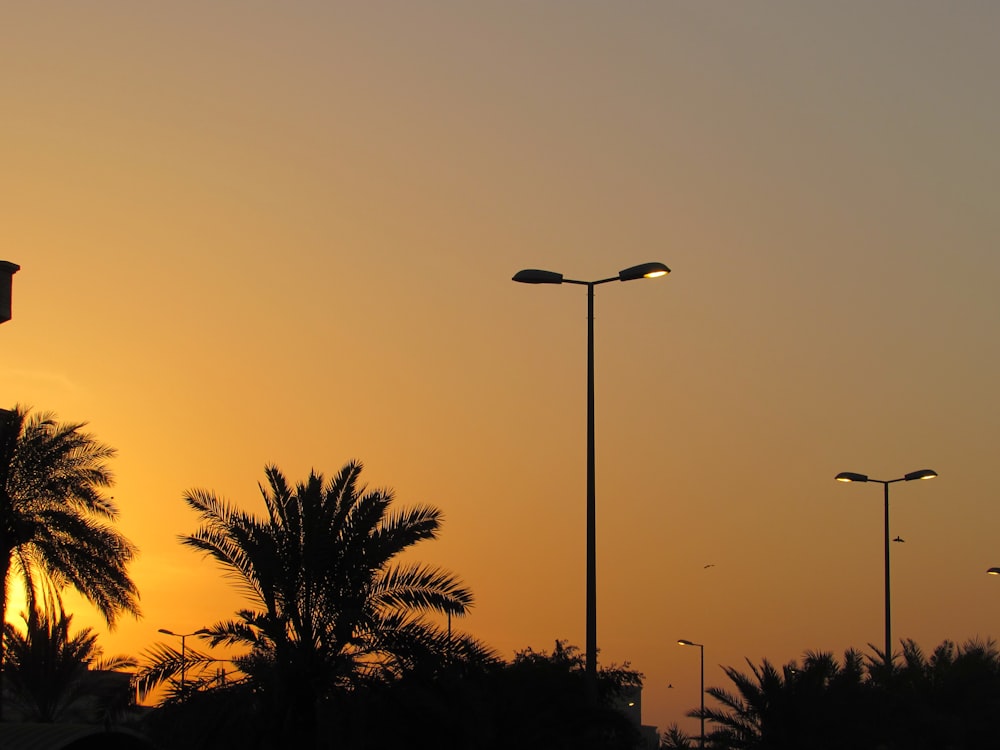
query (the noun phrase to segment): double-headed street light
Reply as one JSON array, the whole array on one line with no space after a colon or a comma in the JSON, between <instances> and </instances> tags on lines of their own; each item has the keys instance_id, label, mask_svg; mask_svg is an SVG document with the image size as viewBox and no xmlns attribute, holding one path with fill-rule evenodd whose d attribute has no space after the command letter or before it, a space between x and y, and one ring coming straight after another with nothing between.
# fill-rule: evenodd
<instances>
[{"instance_id":1,"label":"double-headed street light","mask_svg":"<svg viewBox=\"0 0 1000 750\"><path fill-rule=\"evenodd\" d=\"M899 478L890 480L873 479L866 475L852 472L842 472L835 476L835 480L843 482L873 482L882 484L884 489L884 567L885 617L885 659L887 666L891 666L892 661L890 586L890 548L889 525L889 485L896 482L929 479L939 476L935 471L928 469L917 470Z\"/></svg>"},{"instance_id":2,"label":"double-headed street light","mask_svg":"<svg viewBox=\"0 0 1000 750\"><path fill-rule=\"evenodd\" d=\"M186 666L186 638L195 635L211 634L209 630L203 628L190 633L182 634L176 633L168 629L160 628L158 632L168 635L181 638L181 662L180 685L180 693L183 698L185 686Z\"/></svg>"},{"instance_id":3,"label":"double-headed street light","mask_svg":"<svg viewBox=\"0 0 1000 750\"><path fill-rule=\"evenodd\" d=\"M593 706L597 703L597 671L596 667L597 651L596 622L596 531L594 405L594 362L593 303L595 286L615 281L629 281L644 278L655 278L667 275L671 270L660 262L651 262L624 269L617 276L593 281L567 279L560 273L534 269L521 270L512 277L515 282L534 284L574 284L587 286L588 294L587 388L587 524L586 625L585 675L589 700Z\"/></svg>"},{"instance_id":4,"label":"double-headed street light","mask_svg":"<svg viewBox=\"0 0 1000 750\"><path fill-rule=\"evenodd\" d=\"M704 748L705 733L704 730L704 697L705 693L704 684L704 645L685 639L681 639L676 642L682 646L697 646L700 650L701 672L700 691L701 701L700 718L701 722L700 739L699 747Z\"/></svg>"}]
</instances>

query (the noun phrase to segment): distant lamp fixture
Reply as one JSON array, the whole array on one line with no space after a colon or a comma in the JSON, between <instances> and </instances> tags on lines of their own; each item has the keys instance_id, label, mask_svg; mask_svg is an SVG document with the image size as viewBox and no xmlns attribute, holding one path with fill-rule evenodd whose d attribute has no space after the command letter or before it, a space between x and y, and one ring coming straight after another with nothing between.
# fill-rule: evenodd
<instances>
[{"instance_id":1,"label":"distant lamp fixture","mask_svg":"<svg viewBox=\"0 0 1000 750\"><path fill-rule=\"evenodd\" d=\"M988 575L995 576L1000 576L1000 567L990 567L986 572Z\"/></svg>"},{"instance_id":2,"label":"distant lamp fixture","mask_svg":"<svg viewBox=\"0 0 1000 750\"><path fill-rule=\"evenodd\" d=\"M14 263L6 261L0 261L0 324L10 320L12 316L12 278L13 274L20 270L20 266Z\"/></svg>"},{"instance_id":3,"label":"distant lamp fixture","mask_svg":"<svg viewBox=\"0 0 1000 750\"><path fill-rule=\"evenodd\" d=\"M902 481L911 481L935 478L939 475L934 471L929 469L924 469L911 472L898 479L890 480L884 480L872 479L863 474L852 472L842 472L836 475L835 480L843 482L873 482L887 484Z\"/></svg>"},{"instance_id":4,"label":"distant lamp fixture","mask_svg":"<svg viewBox=\"0 0 1000 750\"><path fill-rule=\"evenodd\" d=\"M840 472L835 478L836 481L847 482L868 482L869 480L867 475L851 472Z\"/></svg>"}]
</instances>

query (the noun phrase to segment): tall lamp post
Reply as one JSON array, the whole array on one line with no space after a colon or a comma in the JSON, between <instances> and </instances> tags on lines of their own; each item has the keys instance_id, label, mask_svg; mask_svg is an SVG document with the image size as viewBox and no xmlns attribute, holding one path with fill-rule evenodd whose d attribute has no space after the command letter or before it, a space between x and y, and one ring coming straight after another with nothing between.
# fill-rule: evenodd
<instances>
[{"instance_id":1,"label":"tall lamp post","mask_svg":"<svg viewBox=\"0 0 1000 750\"><path fill-rule=\"evenodd\" d=\"M938 476L935 471L928 469L923 469L906 474L902 477L890 480L875 479L863 474L851 472L842 472L836 475L835 480L843 482L873 482L882 484L884 489L884 553L885 635L885 659L887 667L892 665L891 619L890 576L889 495L889 485L897 482L930 479Z\"/></svg>"},{"instance_id":2,"label":"tall lamp post","mask_svg":"<svg viewBox=\"0 0 1000 750\"><path fill-rule=\"evenodd\" d=\"M180 693L183 698L185 687L186 665L186 638L195 635L210 634L208 630L203 628L190 633L182 634L176 633L168 629L160 628L158 632L175 637L181 638L181 662L180 685Z\"/></svg>"},{"instance_id":3,"label":"tall lamp post","mask_svg":"<svg viewBox=\"0 0 1000 750\"><path fill-rule=\"evenodd\" d=\"M588 294L587 388L587 489L586 604L586 634L585 675L588 698L592 706L597 703L596 571L596 529L595 457L594 402L594 286L615 281L629 281L644 278L655 278L667 275L671 270L660 262L651 262L624 269L617 276L593 281L566 279L561 273L527 268L518 272L511 279L516 282L532 284L569 284L586 285Z\"/></svg>"},{"instance_id":4,"label":"tall lamp post","mask_svg":"<svg viewBox=\"0 0 1000 750\"><path fill-rule=\"evenodd\" d=\"M676 642L682 646L696 646L700 648L701 678L700 683L701 689L700 693L701 699L700 717L701 723L699 747L704 748L704 741L705 737L704 726L704 697L705 693L704 686L704 645L685 639L681 639Z\"/></svg>"}]
</instances>

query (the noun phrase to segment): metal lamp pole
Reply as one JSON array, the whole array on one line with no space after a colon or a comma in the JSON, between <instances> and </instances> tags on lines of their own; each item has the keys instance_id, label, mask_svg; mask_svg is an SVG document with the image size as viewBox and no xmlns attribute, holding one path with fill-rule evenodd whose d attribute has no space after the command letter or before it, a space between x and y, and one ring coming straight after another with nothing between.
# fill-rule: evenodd
<instances>
[{"instance_id":1,"label":"metal lamp pole","mask_svg":"<svg viewBox=\"0 0 1000 750\"><path fill-rule=\"evenodd\" d=\"M842 472L835 476L835 480L843 482L873 482L882 484L884 491L884 597L885 641L885 659L887 667L891 667L892 661L890 575L890 542L889 519L889 485L901 481L910 481L933 478L939 475L934 471L927 469L911 472L902 477L890 480L883 480L872 478L866 475L853 472Z\"/></svg>"},{"instance_id":2,"label":"metal lamp pole","mask_svg":"<svg viewBox=\"0 0 1000 750\"><path fill-rule=\"evenodd\" d=\"M663 263L653 262L631 267L620 272L617 276L593 281L567 279L560 273L534 269L521 270L513 276L513 281L532 284L569 284L586 285L588 294L587 388L587 494L586 521L587 529L586 552L586 634L585 675L588 698L592 706L597 704L597 654L596 565L596 521L594 391L594 358L593 303L595 286L615 281L628 281L643 278L655 278L669 274L671 270Z\"/></svg>"},{"instance_id":3,"label":"metal lamp pole","mask_svg":"<svg viewBox=\"0 0 1000 750\"><path fill-rule=\"evenodd\" d=\"M700 693L701 698L700 707L700 719L701 723L700 736L700 747L704 748L705 733L704 728L704 697L705 693L704 682L704 645L699 643L684 639L679 639L677 645L686 646L697 646L700 650L700 669L701 677L700 684L701 688Z\"/></svg>"},{"instance_id":4,"label":"metal lamp pole","mask_svg":"<svg viewBox=\"0 0 1000 750\"><path fill-rule=\"evenodd\" d=\"M180 634L164 628L159 628L158 632L168 635L181 638L181 662L180 685L180 695L184 696L186 671L186 638L193 635L210 634L208 630L203 628L195 631L192 633Z\"/></svg>"}]
</instances>

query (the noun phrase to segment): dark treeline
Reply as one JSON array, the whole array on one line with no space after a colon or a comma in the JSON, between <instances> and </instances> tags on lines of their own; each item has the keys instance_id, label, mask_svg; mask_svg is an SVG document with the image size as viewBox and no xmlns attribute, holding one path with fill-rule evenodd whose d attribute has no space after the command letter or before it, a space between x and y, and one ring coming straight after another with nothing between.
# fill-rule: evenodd
<instances>
[{"instance_id":1,"label":"dark treeline","mask_svg":"<svg viewBox=\"0 0 1000 750\"><path fill-rule=\"evenodd\" d=\"M712 687L706 691L720 706L705 708L706 747L728 750L746 749L767 750L963 750L1000 747L1000 656L993 642L942 643L928 657L912 639L902 642L902 654L886 665L885 655L874 649L869 657L850 649L839 662L831 653L807 652L801 664L794 662L778 669L765 659L759 666L748 661L749 673L727 666L723 668L733 688ZM674 725L664 734L661 748L697 747L698 738L683 735ZM693 710L688 716L701 718L701 710Z\"/></svg>"},{"instance_id":2,"label":"dark treeline","mask_svg":"<svg viewBox=\"0 0 1000 750\"><path fill-rule=\"evenodd\" d=\"M599 705L588 701L583 660L576 649L557 641L553 652L526 650L507 661L470 635L451 628L474 606L472 591L452 572L412 561L412 547L438 537L443 515L430 504L399 508L390 490L370 490L360 482L361 464L351 461L329 479L313 471L303 482L291 484L276 467L267 467L261 490L264 514L251 513L205 490L192 490L183 497L200 524L179 542L213 561L244 596L244 608L173 643L152 644L131 686L123 669L136 665L130 656L103 660L92 629L71 633L71 617L62 609L61 591L73 588L93 603L110 625L122 614L139 615L138 591L127 570L137 550L114 527L118 511L110 496L112 450L75 425L17 407L0 413L0 622L6 614L8 585L18 579L28 593L23 630L7 623L0 640L1 688L13 713L0 720L27 722L94 722L138 728L160 750L236 747L246 750L282 748L371 750L432 747L441 750L630 750L641 746L640 728L623 708L630 691L641 686L641 675L626 666L599 670ZM733 687L707 690L715 705L688 715L706 720L706 746L720 750L965 750L1000 747L1000 658L993 642L944 643L926 656L913 641L904 641L901 655L887 663L885 655L807 653L799 665L749 664L749 672L723 668ZM700 742L672 726L661 737L660 748L695 747ZM158 707L139 715L133 696L163 695ZM221 660L211 652L218 646L233 655Z\"/></svg>"},{"instance_id":3,"label":"dark treeline","mask_svg":"<svg viewBox=\"0 0 1000 750\"><path fill-rule=\"evenodd\" d=\"M349 748L353 750L379 750L393 748L437 748L443 750L633 750L639 746L638 728L614 705L629 687L639 685L642 676L626 667L599 670L600 708L587 707L583 661L576 649L558 643L552 653L525 650L508 663L497 659L425 666L391 679L360 680L349 689L331 691L319 702L318 720L305 737L306 727L285 725L267 696L247 682L220 688L209 688L166 703L148 718L148 732L161 748L257 748L286 747Z\"/></svg>"},{"instance_id":4,"label":"dark treeline","mask_svg":"<svg viewBox=\"0 0 1000 750\"><path fill-rule=\"evenodd\" d=\"M244 594L247 608L194 634L202 645L236 648L233 674L219 680L217 662L206 650L160 644L147 651L148 662L139 675L139 689L146 693L166 682L169 697L148 721L148 732L161 748L239 747L366 748L420 747L451 748L635 748L638 729L611 703L626 688L639 685L641 677L627 668L607 668L600 673L601 705L589 708L584 698L583 663L576 650L557 643L552 654L525 650L508 663L499 659L488 646L452 628L474 603L472 593L453 573L400 558L417 543L436 538L441 524L441 512L431 506L397 507L391 490L369 490L360 481L361 465L351 461L329 480L316 473L293 486L276 467L268 467L261 491L265 515L249 514L206 490L193 490L183 498L199 517L200 527L179 541L215 561Z\"/></svg>"}]
</instances>

